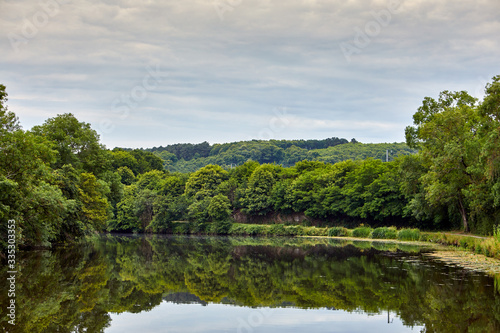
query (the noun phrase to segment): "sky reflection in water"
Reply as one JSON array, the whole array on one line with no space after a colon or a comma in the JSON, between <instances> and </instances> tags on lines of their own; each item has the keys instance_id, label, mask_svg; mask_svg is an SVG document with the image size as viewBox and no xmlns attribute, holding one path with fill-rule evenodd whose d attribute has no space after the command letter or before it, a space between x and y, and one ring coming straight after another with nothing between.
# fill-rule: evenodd
<instances>
[{"instance_id":1,"label":"sky reflection in water","mask_svg":"<svg viewBox=\"0 0 500 333\"><path fill-rule=\"evenodd\" d=\"M263 333L318 332L349 332L353 333L378 332L419 332L424 326L406 327L394 313L389 313L390 323L388 323L388 313L369 315L365 313L351 313L341 310L317 309L273 308L255 308L232 306L221 304L211 304L204 306L197 304L175 304L168 302L164 302L149 312L137 314L128 313L116 314L111 315L112 322L111 327L107 329L105 333L166 332L172 333L183 332L203 333L228 332L246 333L255 332Z\"/></svg>"}]
</instances>

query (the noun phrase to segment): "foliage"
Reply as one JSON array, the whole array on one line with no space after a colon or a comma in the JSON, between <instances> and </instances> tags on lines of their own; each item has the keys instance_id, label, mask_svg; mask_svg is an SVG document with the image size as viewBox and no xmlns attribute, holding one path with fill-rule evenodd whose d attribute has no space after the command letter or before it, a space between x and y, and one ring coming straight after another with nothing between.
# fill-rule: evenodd
<instances>
[{"instance_id":1,"label":"foliage","mask_svg":"<svg viewBox=\"0 0 500 333\"><path fill-rule=\"evenodd\" d=\"M360 226L356 228L355 228L352 233L353 237L366 238L370 237L371 234L373 230L371 227L367 226Z\"/></svg>"},{"instance_id":2,"label":"foliage","mask_svg":"<svg viewBox=\"0 0 500 333\"><path fill-rule=\"evenodd\" d=\"M378 227L380 228L376 228L372 231L371 236L374 239L396 239L397 237L397 229L394 227Z\"/></svg>"},{"instance_id":3,"label":"foliage","mask_svg":"<svg viewBox=\"0 0 500 333\"><path fill-rule=\"evenodd\" d=\"M493 230L493 235L495 240L500 243L500 225L494 225Z\"/></svg>"},{"instance_id":4,"label":"foliage","mask_svg":"<svg viewBox=\"0 0 500 333\"><path fill-rule=\"evenodd\" d=\"M224 221L228 219L232 211L230 202L228 198L222 194L218 194L211 199L207 209L208 214L212 221Z\"/></svg>"},{"instance_id":5,"label":"foliage","mask_svg":"<svg viewBox=\"0 0 500 333\"><path fill-rule=\"evenodd\" d=\"M404 228L404 229L399 230L397 234L397 238L398 240L411 241L417 241L419 240L421 236L420 231L421 230L413 228L415 229Z\"/></svg>"},{"instance_id":6,"label":"foliage","mask_svg":"<svg viewBox=\"0 0 500 333\"><path fill-rule=\"evenodd\" d=\"M431 207L432 215L441 215L441 220L452 221L454 225L461 225L464 231L472 231L486 234L490 234L493 226L500 218L498 210L498 191L498 157L499 131L500 121L497 116L500 90L500 76L496 76L486 87L486 96L481 104L464 91L456 92L443 91L437 100L427 97L413 117L414 125L406 128L406 139L408 146L421 149L422 163L426 169L419 179L421 190L411 199L415 203L420 202L411 208L413 216L421 216L429 213L421 209L426 206Z\"/></svg>"},{"instance_id":7,"label":"foliage","mask_svg":"<svg viewBox=\"0 0 500 333\"><path fill-rule=\"evenodd\" d=\"M337 138L322 140L288 140L252 141L211 145L206 142L198 145L181 144L147 150L117 148L108 151L99 141L99 135L90 126L69 113L50 118L30 131L23 131L14 113L7 111L5 86L0 85L0 190L0 231L5 232L7 219L17 219L20 246L49 246L54 243L74 240L103 230L125 232L153 232L238 233L250 235L325 235L339 232L345 234L345 230L308 227L304 225L327 226L344 225L349 227L367 222L376 227L373 236L377 238L416 238L412 231L401 230L398 235L389 226L427 230L459 228L487 235L499 232L492 227L500 224L500 75L487 85L485 99L481 102L464 92L442 92L437 99L426 97L413 117L413 126L406 127L406 144L364 144ZM273 227L237 226L229 224L236 221L267 223L281 221ZM355 228L353 233L368 238L371 228ZM189 221L187 228L176 225L175 221ZM390 151L391 160L385 162L385 151ZM189 170L194 172L182 173L165 170ZM300 223L305 226L282 226ZM5 240L0 244L5 250Z\"/></svg>"},{"instance_id":8,"label":"foliage","mask_svg":"<svg viewBox=\"0 0 500 333\"><path fill-rule=\"evenodd\" d=\"M349 236L349 233L347 228L343 227L333 227L328 230L328 236L333 237L342 237Z\"/></svg>"},{"instance_id":9,"label":"foliage","mask_svg":"<svg viewBox=\"0 0 500 333\"><path fill-rule=\"evenodd\" d=\"M32 132L37 135L42 136L53 142L54 146L58 153L55 161L51 166L56 169L68 164L72 165L75 169L99 175L110 167L110 154L103 145L99 143L99 136L96 131L91 128L89 123L79 122L73 114L67 113L49 119L42 125L33 127Z\"/></svg>"}]
</instances>

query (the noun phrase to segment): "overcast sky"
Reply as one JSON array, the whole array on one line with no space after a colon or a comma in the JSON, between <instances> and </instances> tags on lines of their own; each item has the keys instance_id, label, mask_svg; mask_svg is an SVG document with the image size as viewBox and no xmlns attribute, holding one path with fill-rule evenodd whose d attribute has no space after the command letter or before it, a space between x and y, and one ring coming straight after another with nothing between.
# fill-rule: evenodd
<instances>
[{"instance_id":1,"label":"overcast sky","mask_svg":"<svg viewBox=\"0 0 500 333\"><path fill-rule=\"evenodd\" d=\"M335 136L366 142L404 142L404 128L412 123L412 116L425 96L437 97L441 90L466 90L476 97L482 97L485 84L500 72L500 1L496 0L395 0L141 0L0 0L0 83L6 85L9 96L9 109L18 115L25 130L59 114L71 112L80 120L91 123L107 147L150 147L182 142L228 142L252 139L322 139Z\"/></svg>"}]
</instances>

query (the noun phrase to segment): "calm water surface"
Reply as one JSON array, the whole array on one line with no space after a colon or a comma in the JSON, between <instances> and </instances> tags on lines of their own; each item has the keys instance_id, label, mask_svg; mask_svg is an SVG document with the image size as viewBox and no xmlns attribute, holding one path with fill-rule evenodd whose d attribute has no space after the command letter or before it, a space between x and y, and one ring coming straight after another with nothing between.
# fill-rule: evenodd
<instances>
[{"instance_id":1,"label":"calm water surface","mask_svg":"<svg viewBox=\"0 0 500 333\"><path fill-rule=\"evenodd\" d=\"M104 236L87 244L49 251L35 251L18 254L18 271L16 285L16 326L7 323L6 309L9 301L6 290L0 295L2 331L19 332L296 332L500 332L500 295L492 277L435 262L424 254L433 249L414 246L379 243L284 238L272 239L205 237L146 237ZM3 282L8 278L5 266L0 274Z\"/></svg>"}]
</instances>

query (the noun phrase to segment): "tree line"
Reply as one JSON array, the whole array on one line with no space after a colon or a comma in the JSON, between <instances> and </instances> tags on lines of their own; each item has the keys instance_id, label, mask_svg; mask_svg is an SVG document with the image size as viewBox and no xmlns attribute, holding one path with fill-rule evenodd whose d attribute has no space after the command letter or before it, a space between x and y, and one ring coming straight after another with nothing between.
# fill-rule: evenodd
<instances>
[{"instance_id":1,"label":"tree line","mask_svg":"<svg viewBox=\"0 0 500 333\"><path fill-rule=\"evenodd\" d=\"M357 160L370 157L385 160L387 151L391 157L416 153L416 150L409 147L403 143L367 144L363 144L354 139L350 141L334 137L323 140L272 140L266 141L260 140L244 141L211 145L207 142L196 144L178 144L143 150L152 152L163 160L164 165L167 170L174 172L190 173L210 164L214 164L229 168L242 164L249 160L253 160L262 164L266 163L279 164L286 167L293 166L296 162L306 160L334 163L349 159ZM128 148L122 148L128 151L133 150Z\"/></svg>"},{"instance_id":2,"label":"tree line","mask_svg":"<svg viewBox=\"0 0 500 333\"><path fill-rule=\"evenodd\" d=\"M324 161L313 161L302 158L289 166L280 165L266 159L276 147L272 142L256 142L267 149L260 150L262 162L242 158L238 166L226 169L216 164L209 164L189 173L171 172L165 168L164 161L154 153L142 150L107 149L100 143L98 134L86 123L78 121L71 113L58 115L27 131L22 129L15 114L6 108L7 94L4 86L0 86L0 213L2 232L6 232L8 219L16 219L18 228L18 244L26 246L45 246L104 231L168 232L173 221L185 220L202 225L212 223L222 234L236 215L252 219L277 215L301 214L309 221L322 221L331 225L347 223L375 223L381 225L416 226L422 229L440 229L461 228L483 234L491 234L500 217L500 118L500 75L487 85L484 101L479 101L464 92L442 92L437 99L426 97L414 116L414 125L406 128L406 141L418 154L401 155L386 163L379 159L347 160L332 164ZM210 148L231 151L231 144ZM249 150L256 149L251 142L245 142Z\"/></svg>"},{"instance_id":3,"label":"tree line","mask_svg":"<svg viewBox=\"0 0 500 333\"><path fill-rule=\"evenodd\" d=\"M165 151L175 155L175 158L188 161L194 158L213 156L234 148L242 144L251 143L268 143L282 149L286 149L293 146L307 150L318 149L322 149L342 144L348 143L347 139L342 139L335 137L322 140L271 140L267 141L261 140L255 140L243 142L236 142L210 145L207 141L198 144L182 143L145 149L147 151L160 153ZM356 140L352 138L351 142L356 142ZM257 161L261 163L263 161Z\"/></svg>"}]
</instances>

